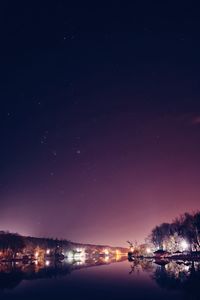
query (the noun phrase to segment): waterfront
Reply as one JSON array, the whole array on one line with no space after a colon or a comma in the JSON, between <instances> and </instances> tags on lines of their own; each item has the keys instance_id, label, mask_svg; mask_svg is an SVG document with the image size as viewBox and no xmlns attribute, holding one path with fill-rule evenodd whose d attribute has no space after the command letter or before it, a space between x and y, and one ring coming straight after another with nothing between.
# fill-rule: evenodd
<instances>
[{"instance_id":1,"label":"waterfront","mask_svg":"<svg viewBox=\"0 0 200 300\"><path fill-rule=\"evenodd\" d=\"M78 261L68 261L66 260L61 263L56 263L52 261L47 261L43 264L33 264L29 265L19 264L1 264L0 269L0 295L1 299L52 299L56 297L63 297L71 299L154 299L187 299L198 299L200 274L200 264L196 262L173 261L159 265L152 260L136 260L129 262L125 257L110 259L108 257L96 260Z\"/></svg>"}]
</instances>

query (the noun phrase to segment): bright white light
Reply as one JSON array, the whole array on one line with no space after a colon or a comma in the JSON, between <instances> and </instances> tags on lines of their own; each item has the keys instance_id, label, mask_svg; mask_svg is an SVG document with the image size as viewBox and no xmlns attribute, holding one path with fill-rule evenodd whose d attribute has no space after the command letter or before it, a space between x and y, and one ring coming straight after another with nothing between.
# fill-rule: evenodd
<instances>
[{"instance_id":1,"label":"bright white light","mask_svg":"<svg viewBox=\"0 0 200 300\"><path fill-rule=\"evenodd\" d=\"M81 257L85 257L85 250L81 248L77 248L76 251L76 253L74 253L74 257L77 258Z\"/></svg>"},{"instance_id":2,"label":"bright white light","mask_svg":"<svg viewBox=\"0 0 200 300\"><path fill-rule=\"evenodd\" d=\"M39 252L35 252L35 258L37 259L39 255Z\"/></svg>"},{"instance_id":3,"label":"bright white light","mask_svg":"<svg viewBox=\"0 0 200 300\"><path fill-rule=\"evenodd\" d=\"M151 250L150 248L147 248L146 251L148 254L152 251Z\"/></svg>"},{"instance_id":4,"label":"bright white light","mask_svg":"<svg viewBox=\"0 0 200 300\"><path fill-rule=\"evenodd\" d=\"M73 259L73 253L72 252L68 252L67 257L69 259Z\"/></svg>"},{"instance_id":5,"label":"bright white light","mask_svg":"<svg viewBox=\"0 0 200 300\"><path fill-rule=\"evenodd\" d=\"M50 261L47 260L45 263L46 266L49 266L50 265Z\"/></svg>"},{"instance_id":6,"label":"bright white light","mask_svg":"<svg viewBox=\"0 0 200 300\"><path fill-rule=\"evenodd\" d=\"M105 256L104 260L106 261L104 262L108 262L109 260L109 256Z\"/></svg>"},{"instance_id":7,"label":"bright white light","mask_svg":"<svg viewBox=\"0 0 200 300\"><path fill-rule=\"evenodd\" d=\"M67 257L67 261L70 263L72 263L74 261L73 257Z\"/></svg>"},{"instance_id":8,"label":"bright white light","mask_svg":"<svg viewBox=\"0 0 200 300\"><path fill-rule=\"evenodd\" d=\"M188 249L189 245L188 244L184 239L181 243L181 246L183 251Z\"/></svg>"},{"instance_id":9,"label":"bright white light","mask_svg":"<svg viewBox=\"0 0 200 300\"><path fill-rule=\"evenodd\" d=\"M109 250L107 249L105 249L104 252L105 255L109 255Z\"/></svg>"},{"instance_id":10,"label":"bright white light","mask_svg":"<svg viewBox=\"0 0 200 300\"><path fill-rule=\"evenodd\" d=\"M47 249L46 252L47 255L51 254L50 253L50 249Z\"/></svg>"},{"instance_id":11,"label":"bright white light","mask_svg":"<svg viewBox=\"0 0 200 300\"><path fill-rule=\"evenodd\" d=\"M184 269L187 273L189 271L190 267L191 266L184 266Z\"/></svg>"}]
</instances>

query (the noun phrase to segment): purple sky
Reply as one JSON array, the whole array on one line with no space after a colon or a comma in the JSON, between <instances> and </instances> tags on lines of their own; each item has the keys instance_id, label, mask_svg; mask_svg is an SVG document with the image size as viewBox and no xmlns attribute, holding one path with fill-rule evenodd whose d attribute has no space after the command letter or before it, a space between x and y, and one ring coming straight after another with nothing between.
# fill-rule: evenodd
<instances>
[{"instance_id":1,"label":"purple sky","mask_svg":"<svg viewBox=\"0 0 200 300\"><path fill-rule=\"evenodd\" d=\"M24 7L3 5L1 43L2 47L0 98L0 136L1 140L0 155L0 229L8 230L27 235L46 236L70 239L74 241L125 246L127 239L142 242L156 224L169 221L182 213L199 209L200 189L200 100L200 60L199 19L192 15L184 15L184 5L177 7L176 17L171 16L171 10L164 10L166 15L157 14L151 7L145 12L118 5L102 8L76 6L72 7L67 4L50 4L46 7L26 3Z\"/></svg>"},{"instance_id":2,"label":"purple sky","mask_svg":"<svg viewBox=\"0 0 200 300\"><path fill-rule=\"evenodd\" d=\"M124 245L127 239L142 241L149 234L152 227L161 222L169 221L181 213L198 209L200 192L199 175L199 150L200 127L196 117L190 115L158 116L147 114L136 114L127 112L114 115L101 117L88 130L93 138L78 139L72 138L71 145L75 144L66 155L61 143L58 148L55 158L48 148L48 140L44 153L35 153L36 159L34 163L23 165L23 156L17 162L13 173L9 175L9 183L4 189L0 223L0 227L25 234L45 236L63 237L82 242L101 243L116 245Z\"/></svg>"}]
</instances>

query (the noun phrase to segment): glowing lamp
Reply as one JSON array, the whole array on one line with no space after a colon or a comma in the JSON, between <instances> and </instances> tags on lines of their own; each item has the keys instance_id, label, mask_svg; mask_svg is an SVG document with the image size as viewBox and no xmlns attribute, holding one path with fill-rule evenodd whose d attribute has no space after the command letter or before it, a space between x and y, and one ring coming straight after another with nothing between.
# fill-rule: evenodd
<instances>
[{"instance_id":1,"label":"glowing lamp","mask_svg":"<svg viewBox=\"0 0 200 300\"><path fill-rule=\"evenodd\" d=\"M181 243L181 248L182 246L183 251L188 249L189 245L188 244L184 239Z\"/></svg>"},{"instance_id":2,"label":"glowing lamp","mask_svg":"<svg viewBox=\"0 0 200 300\"><path fill-rule=\"evenodd\" d=\"M45 263L46 266L49 266L50 265L50 261L47 260Z\"/></svg>"},{"instance_id":3,"label":"glowing lamp","mask_svg":"<svg viewBox=\"0 0 200 300\"><path fill-rule=\"evenodd\" d=\"M67 257L69 259L73 259L74 256L72 252L68 252Z\"/></svg>"},{"instance_id":4,"label":"glowing lamp","mask_svg":"<svg viewBox=\"0 0 200 300\"><path fill-rule=\"evenodd\" d=\"M105 255L109 255L109 253L108 249L105 249L104 252Z\"/></svg>"}]
</instances>

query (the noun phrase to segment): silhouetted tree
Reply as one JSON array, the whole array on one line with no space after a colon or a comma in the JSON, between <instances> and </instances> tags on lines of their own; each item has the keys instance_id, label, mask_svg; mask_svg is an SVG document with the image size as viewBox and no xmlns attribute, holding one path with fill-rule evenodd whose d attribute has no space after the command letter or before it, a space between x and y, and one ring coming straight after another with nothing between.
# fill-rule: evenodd
<instances>
[{"instance_id":1,"label":"silhouetted tree","mask_svg":"<svg viewBox=\"0 0 200 300\"><path fill-rule=\"evenodd\" d=\"M189 245L191 251L196 249L196 251L200 249L200 212L198 211L192 214L186 213L175 219L171 224L167 223L164 223L154 228L153 229L150 236L150 241L155 245L153 246L158 247L161 249L165 248L172 251L178 250L178 247L180 247L182 241L185 240Z\"/></svg>"},{"instance_id":2,"label":"silhouetted tree","mask_svg":"<svg viewBox=\"0 0 200 300\"><path fill-rule=\"evenodd\" d=\"M24 240L24 238L16 233L16 234L11 233L7 232L1 232L0 235L0 248L1 250L4 254L6 256L9 258L14 258L16 257L16 253L22 251L25 245Z\"/></svg>"}]
</instances>

